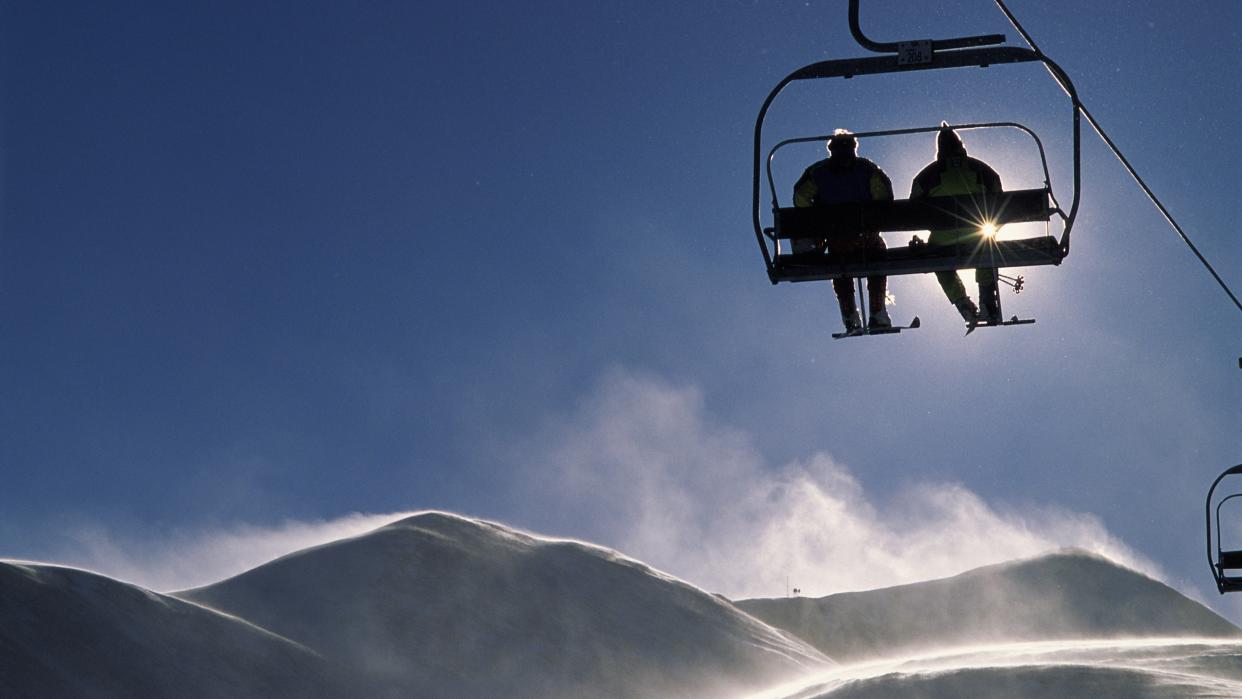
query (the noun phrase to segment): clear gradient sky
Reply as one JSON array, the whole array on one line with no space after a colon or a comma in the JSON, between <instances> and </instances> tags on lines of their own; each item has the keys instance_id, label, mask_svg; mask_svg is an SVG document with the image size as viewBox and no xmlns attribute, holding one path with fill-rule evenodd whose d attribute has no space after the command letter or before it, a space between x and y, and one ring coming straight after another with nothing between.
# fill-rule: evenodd
<instances>
[{"instance_id":1,"label":"clear gradient sky","mask_svg":"<svg viewBox=\"0 0 1242 699\"><path fill-rule=\"evenodd\" d=\"M957 483L997 509L1036 507L1088 514L1186 589L1209 589L1202 540L1202 498L1214 474L1242 460L1242 318L1089 129L1084 132L1084 192L1071 255L1061 267L1025 270L1027 290L1003 297L1007 312L1038 318L1037 325L978 332L967 338L930 276L892 278L894 321L920 315L925 327L899 336L832 342L840 322L827 284L768 285L750 227L751 129L763 96L788 71L819 59L865 55L846 28L846 2L428 2L0 3L0 556L48 557L72 526L150 532L234 522L264 523L436 506L614 544L607 522L516 483L538 477L539 440L615 397L619 375L694 397L695 413L774 470L824 453L845 467L876 505L915 482ZM1242 4L1229 0L1186 4L1012 0L1011 6L1046 52L1070 73L1083 99L1235 289L1242 288L1239 108ZM1020 120L1045 138L1061 199L1069 199L1069 102L1037 65L794 85L773 108L767 132L774 137L989 120ZM1012 31L989 0L863 0L863 27L881 41ZM930 137L863 145L905 195L910 178L934 153ZM1024 143L965 142L1013 185L1039 180ZM819 152L809 148L781 166L787 186Z\"/></svg>"}]
</instances>

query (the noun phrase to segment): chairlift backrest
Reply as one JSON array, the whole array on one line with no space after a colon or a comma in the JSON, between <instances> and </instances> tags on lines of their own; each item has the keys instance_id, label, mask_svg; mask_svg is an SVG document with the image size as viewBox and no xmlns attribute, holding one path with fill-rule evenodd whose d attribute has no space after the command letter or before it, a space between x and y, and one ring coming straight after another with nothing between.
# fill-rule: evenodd
<instances>
[{"instance_id":1,"label":"chairlift backrest","mask_svg":"<svg viewBox=\"0 0 1242 699\"><path fill-rule=\"evenodd\" d=\"M1050 205L1048 188L986 193L876 202L860 202L811 207L776 208L773 235L778 239L813 238L853 234L869 231L892 232L917 231L989 224L996 226L1012 223L1047 221L1057 210Z\"/></svg>"}]
</instances>

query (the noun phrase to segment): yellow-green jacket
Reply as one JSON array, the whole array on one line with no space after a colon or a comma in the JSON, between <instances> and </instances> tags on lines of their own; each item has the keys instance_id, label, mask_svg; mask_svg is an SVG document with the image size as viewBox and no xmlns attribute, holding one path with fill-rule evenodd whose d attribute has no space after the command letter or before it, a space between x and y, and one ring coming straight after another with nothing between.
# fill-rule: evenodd
<instances>
[{"instance_id":1,"label":"yellow-green jacket","mask_svg":"<svg viewBox=\"0 0 1242 699\"><path fill-rule=\"evenodd\" d=\"M991 167L979 160L961 153L939 158L924 168L913 180L910 198L915 199L927 197L983 193L999 193L1002 189L1000 177ZM965 241L979 234L979 228L976 224L959 228L932 230L929 243L935 245L947 245Z\"/></svg>"}]
</instances>

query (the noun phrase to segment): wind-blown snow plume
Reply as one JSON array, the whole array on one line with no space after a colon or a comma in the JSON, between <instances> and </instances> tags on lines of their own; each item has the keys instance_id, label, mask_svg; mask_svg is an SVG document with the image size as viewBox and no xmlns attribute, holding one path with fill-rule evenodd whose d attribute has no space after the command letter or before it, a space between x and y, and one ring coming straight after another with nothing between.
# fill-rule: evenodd
<instances>
[{"instance_id":1,"label":"wind-blown snow plume","mask_svg":"<svg viewBox=\"0 0 1242 699\"><path fill-rule=\"evenodd\" d=\"M777 469L766 462L743 431L711 423L699 390L616 370L603 381L601 390L575 413L556 421L531 443L522 473L531 509L518 519L541 530L574 529L569 533L599 541L698 584L734 597L784 594L787 580L808 596L871 588L952 575L976 567L1069 546L1084 548L1155 576L1155 566L1113 537L1095 517L1048 506L991 506L970 490L954 483L901 483L893 500L877 504L844 466L822 453ZM594 522L591 531L582 531L583 522Z\"/></svg>"},{"instance_id":2,"label":"wind-blown snow plume","mask_svg":"<svg viewBox=\"0 0 1242 699\"><path fill-rule=\"evenodd\" d=\"M169 591L191 588L222 580L297 550L364 533L407 516L409 513L379 514L355 514L335 519L305 522L289 520L273 526L238 524L217 528L178 529L140 536L114 533L97 526L81 526L67 532L73 543L67 550L54 552L49 557L59 563L79 566L154 590Z\"/></svg>"},{"instance_id":3,"label":"wind-blown snow plume","mask_svg":"<svg viewBox=\"0 0 1242 699\"><path fill-rule=\"evenodd\" d=\"M511 469L514 511L496 514L525 527L600 542L695 583L735 598L784 594L787 581L808 595L865 589L948 576L973 568L1069 546L1084 548L1157 577L1156 567L1112 536L1095 517L1048 506L1007 507L989 504L959 484L910 481L899 486L895 498L878 504L846 468L824 452L778 468L765 461L746 432L712 423L698 389L615 370L577 412L556 420L519 449L507 444L500 464ZM180 529L139 536L83 525L69 532L73 546L47 553L52 560L91 569L156 590L184 589L218 581L296 550L369 531L409 513L354 515L326 521L288 521L272 526L241 524L212 528Z\"/></svg>"}]
</instances>

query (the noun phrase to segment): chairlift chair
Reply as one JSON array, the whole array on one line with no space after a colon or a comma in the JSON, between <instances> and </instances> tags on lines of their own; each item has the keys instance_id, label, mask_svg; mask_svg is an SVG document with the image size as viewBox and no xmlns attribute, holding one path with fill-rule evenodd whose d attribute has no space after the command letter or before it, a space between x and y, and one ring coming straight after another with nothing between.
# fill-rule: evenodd
<instances>
[{"instance_id":1,"label":"chairlift chair","mask_svg":"<svg viewBox=\"0 0 1242 699\"><path fill-rule=\"evenodd\" d=\"M773 207L775 225L765 230L766 237L775 242L773 262L775 281L810 281L883 275L897 275L977 268L993 268L1059 264L1068 252L1068 238L1064 235L1060 241L1050 235L1018 240L999 241L984 237L973 243L950 246L928 246L916 244L879 251L863 250L850 255L792 252L780 241L804 238L819 239L871 230L883 232L903 232L953 228L1027 222L1047 222L1054 215L1068 221L1052 192L1046 157L1041 141L1031 129L1013 122L949 125L956 131L1003 128L1017 129L1031 137L1038 147L1044 174L1044 188L876 202L862 202L810 207ZM827 140L832 137L823 135L789 139L779 142L768 153L766 175L770 190L776 191L771 166L777 152L790 144ZM854 133L855 139L935 132L942 127L930 127Z\"/></svg>"},{"instance_id":2,"label":"chairlift chair","mask_svg":"<svg viewBox=\"0 0 1242 699\"><path fill-rule=\"evenodd\" d=\"M1221 510L1225 503L1233 499L1242 497L1242 492L1235 492L1220 499L1217 503L1213 520L1212 504L1216 488L1227 476L1242 475L1242 464L1228 469L1217 477L1209 490L1205 506L1205 514L1207 538L1207 557L1218 591L1222 594L1242 591L1242 550L1225 550L1222 543ZM1235 571L1232 575L1228 571Z\"/></svg>"},{"instance_id":3,"label":"chairlift chair","mask_svg":"<svg viewBox=\"0 0 1242 699\"><path fill-rule=\"evenodd\" d=\"M889 55L818 62L796 70L780 81L763 102L754 127L753 228L772 284L845 278L859 279L875 275L901 275L966 269L1058 265L1068 255L1071 231L1080 200L1080 101L1066 73L1042 52L1023 48L991 45L1005 42L1002 34L951 39L885 43L869 40L858 25L858 0L850 0L850 26L855 39L864 48ZM967 67L986 67L1039 61L1046 66L1071 100L1073 135L1073 199L1067 213L1053 195L1043 144L1031 129L1014 122L953 124L955 130L1010 128L1021 130L1033 139L1038 148L1045 176L1043 188L995 193L847 204L807 208L781 207L770 167L778 150L795 143L829 140L828 135L787 139L774 145L766 156L766 179L771 198L771 225L765 225L761 209L764 175L763 126L767 112L784 87L795 81ZM1062 235L1000 241L980 238L980 244L949 246L914 245L848 254L795 253L780 241L803 238L819 239L871 230L895 232L961 227L963 221L1001 225L1007 223L1049 221L1055 216L1062 220ZM936 131L940 126L855 133L856 138L880 137Z\"/></svg>"}]
</instances>

